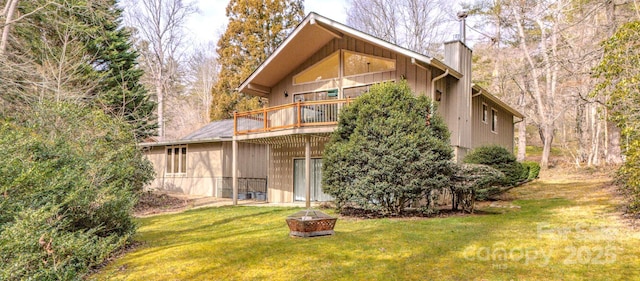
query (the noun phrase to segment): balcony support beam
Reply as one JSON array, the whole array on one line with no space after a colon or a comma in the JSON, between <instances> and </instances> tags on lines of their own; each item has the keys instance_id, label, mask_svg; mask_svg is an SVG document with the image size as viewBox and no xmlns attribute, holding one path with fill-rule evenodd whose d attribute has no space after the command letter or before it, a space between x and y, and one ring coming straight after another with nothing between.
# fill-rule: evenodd
<instances>
[{"instance_id":1,"label":"balcony support beam","mask_svg":"<svg viewBox=\"0 0 640 281\"><path fill-rule=\"evenodd\" d=\"M311 145L310 136L305 136L305 181L306 199L306 203L305 205L307 209L310 209L311 205Z\"/></svg>"}]
</instances>

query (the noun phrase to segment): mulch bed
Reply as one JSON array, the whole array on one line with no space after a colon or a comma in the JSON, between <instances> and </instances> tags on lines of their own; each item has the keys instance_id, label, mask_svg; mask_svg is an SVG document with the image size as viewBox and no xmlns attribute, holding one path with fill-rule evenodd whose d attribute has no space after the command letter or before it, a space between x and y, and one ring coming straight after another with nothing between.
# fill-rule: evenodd
<instances>
[{"instance_id":1,"label":"mulch bed","mask_svg":"<svg viewBox=\"0 0 640 281\"><path fill-rule=\"evenodd\" d=\"M188 201L183 199L178 198L162 193L157 193L148 191L141 194L137 205L135 206L134 211L134 216L145 216L153 214L175 211L179 211L184 209L188 206Z\"/></svg>"}]
</instances>

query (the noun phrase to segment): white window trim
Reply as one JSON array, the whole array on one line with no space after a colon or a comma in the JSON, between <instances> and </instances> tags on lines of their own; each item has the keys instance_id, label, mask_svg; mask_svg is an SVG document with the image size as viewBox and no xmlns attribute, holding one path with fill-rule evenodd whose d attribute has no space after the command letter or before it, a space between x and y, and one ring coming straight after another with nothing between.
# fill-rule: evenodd
<instances>
[{"instance_id":1,"label":"white window trim","mask_svg":"<svg viewBox=\"0 0 640 281\"><path fill-rule=\"evenodd\" d=\"M165 146L164 153L165 151L165 164L166 164L164 172L165 176L170 177L187 177L187 169L188 167L186 163L182 163L183 158L182 155L182 148L185 148L185 153L188 158L188 146L185 144L181 145L171 145ZM178 158L179 167L178 171L182 170L180 168L184 166L184 172L180 172L176 173L172 172L168 172L167 169L172 168L171 171L173 171L173 165L174 161L173 160L175 156L173 152L175 148L179 148L179 152L180 156ZM171 159L170 163L167 158L168 158L167 152L168 148L172 150ZM185 159L186 162L189 161Z\"/></svg>"}]
</instances>

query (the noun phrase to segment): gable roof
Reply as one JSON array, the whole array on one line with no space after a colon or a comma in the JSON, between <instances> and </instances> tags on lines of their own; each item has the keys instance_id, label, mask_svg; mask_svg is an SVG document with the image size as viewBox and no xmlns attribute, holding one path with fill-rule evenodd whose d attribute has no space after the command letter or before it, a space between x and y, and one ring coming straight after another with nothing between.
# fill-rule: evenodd
<instances>
[{"instance_id":1,"label":"gable roof","mask_svg":"<svg viewBox=\"0 0 640 281\"><path fill-rule=\"evenodd\" d=\"M215 121L210 123L182 138L182 140L197 140L201 139L232 138L234 134L233 127L233 119L224 119L226 120Z\"/></svg>"},{"instance_id":2,"label":"gable roof","mask_svg":"<svg viewBox=\"0 0 640 281\"><path fill-rule=\"evenodd\" d=\"M144 142L137 145L140 147L148 147L174 145L196 143L205 143L214 142L231 141L234 133L233 123L233 119L224 119L226 120L213 121L188 135L182 139L166 141L156 141Z\"/></svg>"},{"instance_id":3,"label":"gable roof","mask_svg":"<svg viewBox=\"0 0 640 281\"><path fill-rule=\"evenodd\" d=\"M497 104L508 112L519 118L524 118L524 115L501 100L495 96L491 94L486 90L480 86L475 84L472 84L472 97L476 96L481 95L486 98Z\"/></svg>"},{"instance_id":4,"label":"gable roof","mask_svg":"<svg viewBox=\"0 0 640 281\"><path fill-rule=\"evenodd\" d=\"M311 12L261 65L238 87L238 91L247 94L262 96L266 96L272 87L334 38L341 38L345 35L355 38L408 57L414 62L423 66L432 66L444 71L448 69L451 76L461 79L462 74L433 57L423 55L367 34L312 12Z\"/></svg>"}]
</instances>

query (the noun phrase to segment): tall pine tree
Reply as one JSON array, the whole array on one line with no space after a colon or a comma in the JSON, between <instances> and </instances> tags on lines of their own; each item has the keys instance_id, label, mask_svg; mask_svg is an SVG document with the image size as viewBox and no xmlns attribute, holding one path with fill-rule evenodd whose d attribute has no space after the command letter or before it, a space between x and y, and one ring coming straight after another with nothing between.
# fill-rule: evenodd
<instances>
[{"instance_id":1,"label":"tall pine tree","mask_svg":"<svg viewBox=\"0 0 640 281\"><path fill-rule=\"evenodd\" d=\"M14 24L5 54L1 62L4 70L0 75L0 85L10 90L2 96L4 100L3 107L18 108L22 106L47 100L66 101L100 108L110 115L124 120L133 126L136 136L141 139L155 134L156 124L153 116L155 104L139 81L143 73L136 65L137 55L129 42L129 33L119 27L121 11L117 8L115 0L98 0L94 1L76 0L58 1L53 2L35 1L18 1L17 11L18 15L26 15Z\"/></svg>"},{"instance_id":2,"label":"tall pine tree","mask_svg":"<svg viewBox=\"0 0 640 281\"><path fill-rule=\"evenodd\" d=\"M218 60L221 67L217 83L212 90L211 120L217 120L231 117L234 110L249 110L257 107L261 104L257 98L246 97L234 91L279 45L293 29L297 26L304 16L303 0L231 0L226 9L226 14L229 19L229 23L225 32L218 41Z\"/></svg>"}]
</instances>

